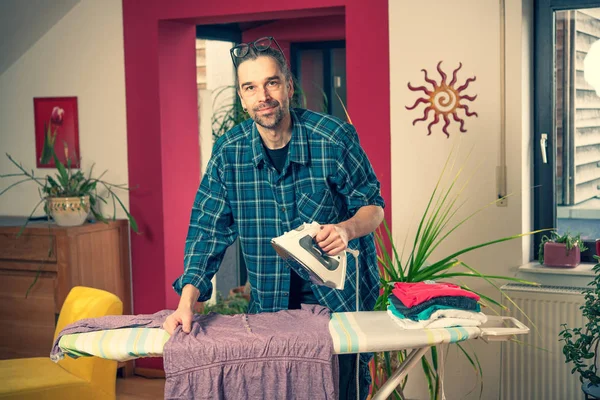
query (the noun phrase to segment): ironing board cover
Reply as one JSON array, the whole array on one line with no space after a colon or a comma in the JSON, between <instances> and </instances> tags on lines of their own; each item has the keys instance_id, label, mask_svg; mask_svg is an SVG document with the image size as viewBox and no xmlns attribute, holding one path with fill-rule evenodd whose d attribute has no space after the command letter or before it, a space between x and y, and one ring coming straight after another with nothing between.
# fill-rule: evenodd
<instances>
[{"instance_id":1,"label":"ironing board cover","mask_svg":"<svg viewBox=\"0 0 600 400\"><path fill-rule=\"evenodd\" d=\"M403 329L394 322L385 311L361 312L333 313L329 325L329 330L333 340L335 354L388 351L426 347L444 343L453 343L478 337L482 330L478 327L457 327L433 329Z\"/></svg>"},{"instance_id":2,"label":"ironing board cover","mask_svg":"<svg viewBox=\"0 0 600 400\"><path fill-rule=\"evenodd\" d=\"M407 330L401 328L393 322L386 312L365 312L333 313L329 325L329 331L332 337L335 354L397 350L432 346L437 344L457 342L478 337L481 333L481 329L477 327L455 327L451 328ZM96 356L113 360L124 361L144 357L161 357L164 345L170 336L167 332L159 328L124 328L68 335L63 336L59 343L60 348L68 355L76 357L87 356Z\"/></svg>"}]
</instances>

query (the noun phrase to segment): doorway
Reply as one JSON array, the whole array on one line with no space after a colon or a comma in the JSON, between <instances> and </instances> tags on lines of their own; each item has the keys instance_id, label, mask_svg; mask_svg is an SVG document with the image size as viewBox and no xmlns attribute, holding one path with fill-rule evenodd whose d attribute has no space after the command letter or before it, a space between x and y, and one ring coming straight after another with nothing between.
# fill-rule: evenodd
<instances>
[{"instance_id":1,"label":"doorway","mask_svg":"<svg viewBox=\"0 0 600 400\"><path fill-rule=\"evenodd\" d=\"M172 282L182 274L185 238L189 225L189 211L199 183L198 168L186 167L199 165L197 90L194 85L196 77L193 43L198 25L275 21L243 32L243 41L271 34L277 38L287 57L289 50L280 38L293 42L346 40L347 105L361 139L361 145L369 156L381 183L382 194L386 202L386 219L391 223L391 153L380 150L389 148L390 136L389 1L374 2L370 0L334 0L275 2L202 2L187 0L166 3L162 0L123 0L123 17L129 182L142 188L130 193L130 208L144 234L131 236L132 281L135 313L152 313L159 309L176 307L180 297L172 290ZM321 18L305 29L300 19ZM136 361L136 367L153 365L151 358ZM370 71L370 85L364 85L364 71ZM373 87L378 88L378 96L372 96ZM373 118L373 110L377 110L377 118Z\"/></svg>"}]
</instances>

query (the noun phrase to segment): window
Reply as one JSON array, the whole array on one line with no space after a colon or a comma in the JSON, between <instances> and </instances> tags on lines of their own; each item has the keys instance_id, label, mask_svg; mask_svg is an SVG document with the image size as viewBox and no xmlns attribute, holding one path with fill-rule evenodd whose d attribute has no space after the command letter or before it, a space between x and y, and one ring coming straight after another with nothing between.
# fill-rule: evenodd
<instances>
[{"instance_id":1,"label":"window","mask_svg":"<svg viewBox=\"0 0 600 400\"><path fill-rule=\"evenodd\" d=\"M580 233L589 250L582 254L582 261L593 261L592 256L595 252L594 240L600 236L600 61L593 68L594 60L600 60L600 1L580 0L537 0L536 4L535 27L535 106L534 179L535 187L534 206L535 228L556 227L560 234L568 231L574 234ZM541 235L534 242L539 243Z\"/></svg>"}]
</instances>

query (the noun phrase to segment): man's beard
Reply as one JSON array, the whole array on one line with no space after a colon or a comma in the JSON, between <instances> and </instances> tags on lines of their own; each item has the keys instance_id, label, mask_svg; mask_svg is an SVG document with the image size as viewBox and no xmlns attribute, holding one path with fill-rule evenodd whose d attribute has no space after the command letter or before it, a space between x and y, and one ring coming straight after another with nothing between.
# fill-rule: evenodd
<instances>
[{"instance_id":1,"label":"man's beard","mask_svg":"<svg viewBox=\"0 0 600 400\"><path fill-rule=\"evenodd\" d=\"M254 113L253 120L259 125L263 127L268 129L272 129L278 126L286 115L284 110L286 105L285 103L282 107L276 99L271 101L253 109ZM261 115L257 112L266 108L271 108L276 107L273 111L273 115L268 116Z\"/></svg>"}]
</instances>

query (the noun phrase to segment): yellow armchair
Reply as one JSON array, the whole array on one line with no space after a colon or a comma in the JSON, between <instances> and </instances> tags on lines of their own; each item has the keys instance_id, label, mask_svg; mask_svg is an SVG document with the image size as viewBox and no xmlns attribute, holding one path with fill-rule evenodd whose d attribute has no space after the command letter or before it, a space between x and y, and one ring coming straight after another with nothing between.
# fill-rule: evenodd
<instances>
[{"instance_id":1,"label":"yellow armchair","mask_svg":"<svg viewBox=\"0 0 600 400\"><path fill-rule=\"evenodd\" d=\"M67 356L57 363L52 362L49 357L0 360L0 399L17 399L21 400L46 399L78 400L103 399L115 399L116 374L117 362L96 357L85 357L74 359ZM78 286L71 289L62 307L55 332L54 340L64 327L79 320L89 318L96 318L108 315L122 315L123 307L121 300L115 295L102 290Z\"/></svg>"}]
</instances>

